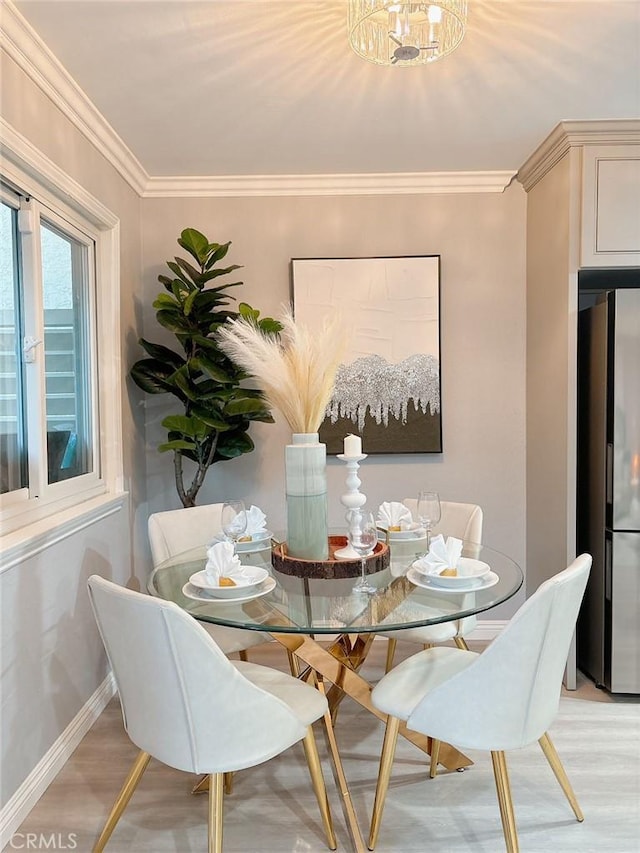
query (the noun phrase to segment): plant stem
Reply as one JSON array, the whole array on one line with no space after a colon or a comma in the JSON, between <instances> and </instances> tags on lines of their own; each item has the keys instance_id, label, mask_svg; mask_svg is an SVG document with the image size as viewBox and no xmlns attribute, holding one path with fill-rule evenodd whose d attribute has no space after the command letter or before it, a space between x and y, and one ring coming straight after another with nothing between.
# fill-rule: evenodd
<instances>
[{"instance_id":1,"label":"plant stem","mask_svg":"<svg viewBox=\"0 0 640 853\"><path fill-rule=\"evenodd\" d=\"M202 485L208 469L213 461L218 438L218 433L216 432L212 439L209 451L204 459L200 459L197 470L189 490L187 496L191 501L190 506L195 505L195 500Z\"/></svg>"}]
</instances>

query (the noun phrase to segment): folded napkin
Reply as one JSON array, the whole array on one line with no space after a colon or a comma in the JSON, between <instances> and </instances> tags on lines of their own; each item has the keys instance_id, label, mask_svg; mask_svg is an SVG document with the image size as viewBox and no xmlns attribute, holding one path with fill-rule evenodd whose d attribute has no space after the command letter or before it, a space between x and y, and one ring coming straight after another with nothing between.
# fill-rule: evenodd
<instances>
[{"instance_id":1,"label":"folded napkin","mask_svg":"<svg viewBox=\"0 0 640 853\"><path fill-rule=\"evenodd\" d=\"M428 553L414 563L414 567L424 574L439 574L446 568L456 569L461 556L463 544L462 540L449 536L445 543L444 537L440 534L431 539L430 548Z\"/></svg>"},{"instance_id":2,"label":"folded napkin","mask_svg":"<svg viewBox=\"0 0 640 853\"><path fill-rule=\"evenodd\" d=\"M415 527L410 510L401 502L383 502L379 507L377 519L377 525L388 530L409 530Z\"/></svg>"},{"instance_id":3,"label":"folded napkin","mask_svg":"<svg viewBox=\"0 0 640 853\"><path fill-rule=\"evenodd\" d=\"M258 507L252 505L246 512L247 526L240 539L260 538L260 534L267 533L266 520L266 514Z\"/></svg>"},{"instance_id":4,"label":"folded napkin","mask_svg":"<svg viewBox=\"0 0 640 853\"><path fill-rule=\"evenodd\" d=\"M219 585L219 581L220 577L229 577L236 581L244 579L245 575L238 557L235 553L233 544L229 542L224 541L211 545L207 551L207 562L204 569L206 579L213 585Z\"/></svg>"}]
</instances>

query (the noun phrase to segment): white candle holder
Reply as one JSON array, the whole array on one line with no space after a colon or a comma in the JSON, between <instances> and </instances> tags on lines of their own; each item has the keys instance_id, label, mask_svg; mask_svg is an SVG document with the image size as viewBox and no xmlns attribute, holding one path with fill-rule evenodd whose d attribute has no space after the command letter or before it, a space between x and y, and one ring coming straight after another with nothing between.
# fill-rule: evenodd
<instances>
[{"instance_id":1,"label":"white candle holder","mask_svg":"<svg viewBox=\"0 0 640 853\"><path fill-rule=\"evenodd\" d=\"M358 476L359 463L367 457L367 454L362 454L350 456L344 454L340 454L336 457L345 462L347 469L347 475L346 480L347 492L341 496L340 501L347 510L345 517L349 526L351 510L361 508L366 502L366 496L359 489L361 482ZM360 555L354 550L349 543L346 546L336 551L334 556L340 559L360 559Z\"/></svg>"}]
</instances>

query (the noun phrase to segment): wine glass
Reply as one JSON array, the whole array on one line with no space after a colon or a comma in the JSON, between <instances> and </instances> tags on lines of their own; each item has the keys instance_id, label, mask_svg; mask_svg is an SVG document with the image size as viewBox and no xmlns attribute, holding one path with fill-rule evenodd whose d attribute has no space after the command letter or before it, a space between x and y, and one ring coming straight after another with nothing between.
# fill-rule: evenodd
<instances>
[{"instance_id":1,"label":"wine glass","mask_svg":"<svg viewBox=\"0 0 640 853\"><path fill-rule=\"evenodd\" d=\"M420 491L418 496L417 509L417 515L426 531L427 551L430 547L431 533L432 527L440 521L441 515L441 507L438 493L433 491Z\"/></svg>"},{"instance_id":2,"label":"wine glass","mask_svg":"<svg viewBox=\"0 0 640 853\"><path fill-rule=\"evenodd\" d=\"M352 592L357 593L375 594L378 589L367 580L366 571L366 556L372 552L377 543L377 529L375 519L372 513L359 509L353 509L350 515L348 533L349 544L361 556L361 577L354 586Z\"/></svg>"},{"instance_id":3,"label":"wine glass","mask_svg":"<svg viewBox=\"0 0 640 853\"><path fill-rule=\"evenodd\" d=\"M221 518L221 523L223 532L227 541L232 543L234 547L234 553L237 540L242 536L247 527L247 517L244 502L241 500L228 500L223 503Z\"/></svg>"}]
</instances>

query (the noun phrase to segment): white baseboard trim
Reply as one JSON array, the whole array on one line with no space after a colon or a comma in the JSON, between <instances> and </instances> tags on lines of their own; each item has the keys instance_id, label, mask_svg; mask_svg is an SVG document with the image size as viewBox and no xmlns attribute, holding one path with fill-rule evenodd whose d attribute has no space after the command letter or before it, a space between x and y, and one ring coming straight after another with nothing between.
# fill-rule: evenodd
<instances>
[{"instance_id":1,"label":"white baseboard trim","mask_svg":"<svg viewBox=\"0 0 640 853\"><path fill-rule=\"evenodd\" d=\"M71 755L82 739L105 708L115 692L115 682L110 672L93 694L16 791L0 812L0 850L4 849L16 831Z\"/></svg>"},{"instance_id":2,"label":"white baseboard trim","mask_svg":"<svg viewBox=\"0 0 640 853\"><path fill-rule=\"evenodd\" d=\"M467 639L481 641L490 641L496 638L507 624L509 620L478 620L476 626L473 630L467 637Z\"/></svg>"},{"instance_id":3,"label":"white baseboard trim","mask_svg":"<svg viewBox=\"0 0 640 853\"><path fill-rule=\"evenodd\" d=\"M496 638L507 624L509 620L478 620L476 626L470 634L466 635L466 639L473 641L490 641ZM339 635L324 635L322 639L334 639ZM401 632L398 630L398 640L402 642ZM381 637L375 639L384 640L387 638Z\"/></svg>"}]
</instances>

